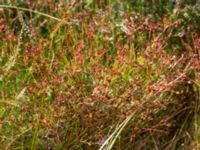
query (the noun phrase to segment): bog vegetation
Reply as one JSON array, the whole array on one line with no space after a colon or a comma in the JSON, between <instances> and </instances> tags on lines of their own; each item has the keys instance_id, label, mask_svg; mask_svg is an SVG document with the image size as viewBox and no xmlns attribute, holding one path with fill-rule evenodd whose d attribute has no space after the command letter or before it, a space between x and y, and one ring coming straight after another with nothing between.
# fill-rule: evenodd
<instances>
[{"instance_id":1,"label":"bog vegetation","mask_svg":"<svg viewBox=\"0 0 200 150\"><path fill-rule=\"evenodd\" d=\"M17 150L24 150L28 149L35 150L94 150L98 149L103 150L165 150L192 149L196 150L200 149L200 122L199 118L200 82L200 0L182 0L176 1L158 0L48 0L0 0L0 149Z\"/></svg>"}]
</instances>

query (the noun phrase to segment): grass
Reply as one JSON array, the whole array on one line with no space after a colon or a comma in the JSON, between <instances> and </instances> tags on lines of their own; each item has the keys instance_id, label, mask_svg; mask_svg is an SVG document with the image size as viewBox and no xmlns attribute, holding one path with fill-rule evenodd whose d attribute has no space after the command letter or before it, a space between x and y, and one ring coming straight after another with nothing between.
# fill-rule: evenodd
<instances>
[{"instance_id":1,"label":"grass","mask_svg":"<svg viewBox=\"0 0 200 150\"><path fill-rule=\"evenodd\" d=\"M61 0L53 1L37 0L31 3L16 0L12 1L3 0L0 4L0 103L0 149L51 149L55 150L70 149L92 149L108 150L135 149L140 150L147 149L199 149L200 132L199 125L200 58L199 54L200 50L200 29L199 6L192 1L182 1L180 6L176 6L176 12L168 1L157 2L129 1L108 0L100 1L65 1Z\"/></svg>"}]
</instances>

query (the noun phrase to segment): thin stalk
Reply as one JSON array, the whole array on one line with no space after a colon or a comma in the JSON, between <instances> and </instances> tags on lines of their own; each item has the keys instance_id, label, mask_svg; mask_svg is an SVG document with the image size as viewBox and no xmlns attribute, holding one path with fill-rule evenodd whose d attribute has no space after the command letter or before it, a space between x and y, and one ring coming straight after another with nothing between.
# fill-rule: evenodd
<instances>
[{"instance_id":1,"label":"thin stalk","mask_svg":"<svg viewBox=\"0 0 200 150\"><path fill-rule=\"evenodd\" d=\"M0 8L17 9L18 10L30 12L43 16L60 22L65 22L65 21L61 19L47 14L42 12L36 11L38 10L33 10L28 8L20 7L8 5L0 5Z\"/></svg>"}]
</instances>

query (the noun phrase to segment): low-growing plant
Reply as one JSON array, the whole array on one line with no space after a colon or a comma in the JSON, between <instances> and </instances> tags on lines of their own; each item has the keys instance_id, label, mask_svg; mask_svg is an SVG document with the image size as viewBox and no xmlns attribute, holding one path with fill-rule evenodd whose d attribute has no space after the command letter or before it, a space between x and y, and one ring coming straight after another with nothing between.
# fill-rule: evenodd
<instances>
[{"instance_id":1,"label":"low-growing plant","mask_svg":"<svg viewBox=\"0 0 200 150\"><path fill-rule=\"evenodd\" d=\"M0 118L0 149L86 149L96 149L105 150L114 149L118 150L125 149L135 149L139 150L148 149L199 149L199 124L200 62L199 9L198 2L181 1L176 5L169 1L140 1L82 0L68 1L58 0L14 1L3 0L0 5Z\"/></svg>"}]
</instances>

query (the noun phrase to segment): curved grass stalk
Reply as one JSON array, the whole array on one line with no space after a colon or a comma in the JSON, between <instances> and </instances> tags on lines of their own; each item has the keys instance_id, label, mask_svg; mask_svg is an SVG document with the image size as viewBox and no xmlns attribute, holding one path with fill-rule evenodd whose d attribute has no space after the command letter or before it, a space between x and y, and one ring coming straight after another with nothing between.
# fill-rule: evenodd
<instances>
[{"instance_id":1,"label":"curved grass stalk","mask_svg":"<svg viewBox=\"0 0 200 150\"><path fill-rule=\"evenodd\" d=\"M109 137L102 145L99 150L111 150L117 139L123 130L129 122L133 117L135 113L135 112L133 113L126 118L115 130Z\"/></svg>"},{"instance_id":2,"label":"curved grass stalk","mask_svg":"<svg viewBox=\"0 0 200 150\"><path fill-rule=\"evenodd\" d=\"M43 16L60 22L65 22L65 23L67 22L61 19L47 14L42 12L40 12L36 10L29 9L27 8L14 6L8 5L0 5L0 8L17 9L18 10L30 12Z\"/></svg>"}]
</instances>

